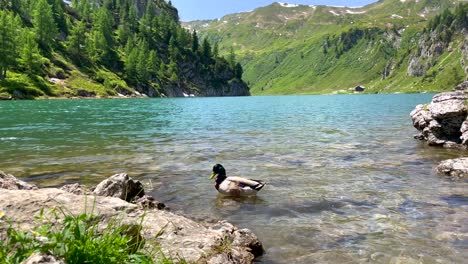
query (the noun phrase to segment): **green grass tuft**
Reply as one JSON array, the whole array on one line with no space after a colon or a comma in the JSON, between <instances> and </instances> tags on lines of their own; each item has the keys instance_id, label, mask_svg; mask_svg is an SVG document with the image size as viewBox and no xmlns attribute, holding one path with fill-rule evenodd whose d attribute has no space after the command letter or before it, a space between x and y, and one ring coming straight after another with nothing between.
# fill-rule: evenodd
<instances>
[{"instance_id":1,"label":"green grass tuft","mask_svg":"<svg viewBox=\"0 0 468 264\"><path fill-rule=\"evenodd\" d=\"M68 264L92 263L96 264L119 263L156 263L173 264L173 260L169 259L160 251L150 254L143 249L144 241L140 237L141 226L123 225L117 217L101 228L104 224L99 222L99 217L91 214L81 214L77 216L62 211L56 212L52 210L52 219L48 219L41 213L38 219L39 226L29 231L20 231L11 224L6 228L6 238L0 241L0 264L20 263L32 254L41 252L53 255L58 258L62 259ZM186 263L183 259L178 262Z\"/></svg>"}]
</instances>

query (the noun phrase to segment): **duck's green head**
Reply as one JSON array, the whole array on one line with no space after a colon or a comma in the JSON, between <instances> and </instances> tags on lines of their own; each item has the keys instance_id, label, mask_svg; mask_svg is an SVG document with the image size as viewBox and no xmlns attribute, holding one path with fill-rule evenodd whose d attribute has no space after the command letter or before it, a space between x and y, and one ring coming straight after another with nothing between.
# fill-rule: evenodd
<instances>
[{"instance_id":1,"label":"duck's green head","mask_svg":"<svg viewBox=\"0 0 468 264\"><path fill-rule=\"evenodd\" d=\"M214 179L213 178L218 175L225 176L226 174L225 168L220 164L216 164L213 168L213 170L211 174L210 179Z\"/></svg>"}]
</instances>

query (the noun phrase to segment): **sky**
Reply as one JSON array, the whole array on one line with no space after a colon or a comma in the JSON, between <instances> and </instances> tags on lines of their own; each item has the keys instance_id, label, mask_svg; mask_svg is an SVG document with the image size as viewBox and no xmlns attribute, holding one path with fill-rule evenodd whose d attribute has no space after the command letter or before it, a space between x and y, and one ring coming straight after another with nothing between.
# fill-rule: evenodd
<instances>
[{"instance_id":1,"label":"sky","mask_svg":"<svg viewBox=\"0 0 468 264\"><path fill-rule=\"evenodd\" d=\"M274 0L171 0L173 5L178 9L181 21L187 21L220 18L225 15L245 11L249 11L259 7L266 6L274 2ZM363 6L376 1L376 0L312 0L279 0L276 2L285 2L291 4L318 5L346 6L351 7L356 7Z\"/></svg>"}]
</instances>

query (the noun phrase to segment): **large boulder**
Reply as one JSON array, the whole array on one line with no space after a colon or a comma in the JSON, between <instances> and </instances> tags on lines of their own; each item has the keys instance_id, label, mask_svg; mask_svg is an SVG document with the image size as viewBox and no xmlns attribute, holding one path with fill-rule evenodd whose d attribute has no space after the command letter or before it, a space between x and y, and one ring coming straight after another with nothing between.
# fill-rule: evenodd
<instances>
[{"instance_id":1,"label":"large boulder","mask_svg":"<svg viewBox=\"0 0 468 264\"><path fill-rule=\"evenodd\" d=\"M6 179L9 184L4 186L12 186L0 192L0 211L4 215L0 220L0 240L4 239L7 234L2 222L8 221L23 230L30 230L42 224L38 219L37 215L43 215L43 219L55 219L55 212L66 212L66 214L78 215L85 213L96 215L99 220L98 226L104 228L109 223L113 223L117 220L129 228L127 232L132 237L152 242L144 244L148 252L157 252L161 250L167 257L195 263L252 263L254 258L263 254L263 245L249 229L240 229L224 220L214 224L201 224L182 216L163 210L164 204L158 202L151 197L144 195L133 204L126 201L135 198L144 193L141 183L130 178L125 174L117 174L102 182L91 192L84 186L76 184L67 186L63 189L49 188L40 189L29 184L27 188L17 187L25 184L11 175L0 173L0 179ZM24 263L62 263L51 256L41 255L33 255ZM53 225L60 225L60 221L53 221Z\"/></svg>"},{"instance_id":2,"label":"large boulder","mask_svg":"<svg viewBox=\"0 0 468 264\"><path fill-rule=\"evenodd\" d=\"M465 90L456 90L456 91L437 94L434 96L431 103L424 105L418 105L410 114L413 122L413 126L421 132L415 138L427 141L429 145L449 147L468 148L468 120L467 122L468 108L466 102L468 95Z\"/></svg>"},{"instance_id":3,"label":"large boulder","mask_svg":"<svg viewBox=\"0 0 468 264\"><path fill-rule=\"evenodd\" d=\"M19 190L34 190L38 188L34 184L30 184L26 182L22 181L18 179L12 175L0 171L0 189Z\"/></svg>"},{"instance_id":4,"label":"large boulder","mask_svg":"<svg viewBox=\"0 0 468 264\"><path fill-rule=\"evenodd\" d=\"M95 195L102 196L114 197L119 198L126 201L131 201L138 197L142 197L145 195L143 185L138 181L134 180L124 173L120 173L112 176L97 185L93 192Z\"/></svg>"},{"instance_id":5,"label":"large boulder","mask_svg":"<svg viewBox=\"0 0 468 264\"><path fill-rule=\"evenodd\" d=\"M132 204L118 198L110 197L83 195L76 195L56 188L46 188L32 191L18 190L1 190L0 195L0 210L5 213L3 219L7 219L23 230L30 230L39 224L36 217L43 211L45 219L55 219L50 211L57 208L56 212L62 211L68 214L78 215L87 212L98 216L101 224L111 223L117 219L125 225L142 227L141 236L147 241L152 241L144 244L150 252L156 252L160 248L165 255L171 258L184 260L190 263L252 263L253 259L263 251L261 243L253 233L246 229L240 229L226 222L220 222L213 225L201 224L182 216L177 215L167 211L140 209L138 205ZM0 240L5 234L5 230L0 229ZM154 246L158 248L150 248Z\"/></svg>"},{"instance_id":6,"label":"large boulder","mask_svg":"<svg viewBox=\"0 0 468 264\"><path fill-rule=\"evenodd\" d=\"M451 159L443 161L435 168L438 173L451 178L453 179L464 178L468 178L468 158L461 158L457 159Z\"/></svg>"}]
</instances>

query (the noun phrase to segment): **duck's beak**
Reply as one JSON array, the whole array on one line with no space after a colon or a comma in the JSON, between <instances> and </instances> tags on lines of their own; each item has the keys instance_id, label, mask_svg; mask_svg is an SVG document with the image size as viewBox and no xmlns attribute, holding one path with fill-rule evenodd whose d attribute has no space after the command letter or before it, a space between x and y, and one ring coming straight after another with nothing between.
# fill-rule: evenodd
<instances>
[{"instance_id":1,"label":"duck's beak","mask_svg":"<svg viewBox=\"0 0 468 264\"><path fill-rule=\"evenodd\" d=\"M214 173L213 171L210 176L210 179L213 179L216 175L215 171Z\"/></svg>"}]
</instances>

